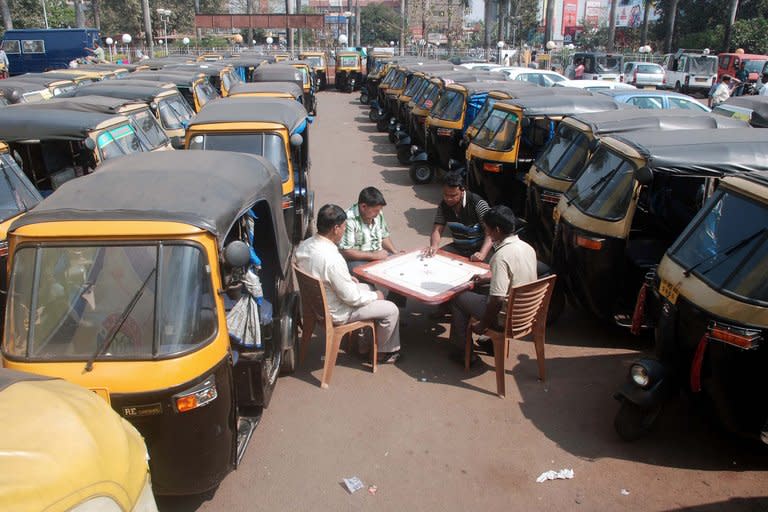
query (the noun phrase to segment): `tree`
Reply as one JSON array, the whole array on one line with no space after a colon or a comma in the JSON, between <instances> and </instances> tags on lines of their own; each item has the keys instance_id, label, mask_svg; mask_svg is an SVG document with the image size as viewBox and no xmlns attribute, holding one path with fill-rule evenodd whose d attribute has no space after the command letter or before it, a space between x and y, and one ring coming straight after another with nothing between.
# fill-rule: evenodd
<instances>
[{"instance_id":1,"label":"tree","mask_svg":"<svg viewBox=\"0 0 768 512\"><path fill-rule=\"evenodd\" d=\"M725 32L723 42L723 51L729 51L730 47L732 31L734 25L739 4L739 0L731 0L730 5L729 16L725 28Z\"/></svg>"},{"instance_id":2,"label":"tree","mask_svg":"<svg viewBox=\"0 0 768 512\"><path fill-rule=\"evenodd\" d=\"M616 16L617 0L611 0L610 6L609 17L609 26L608 39L606 43L606 47L607 51L612 52L614 49L616 30Z\"/></svg>"},{"instance_id":3,"label":"tree","mask_svg":"<svg viewBox=\"0 0 768 512\"><path fill-rule=\"evenodd\" d=\"M401 21L400 13L392 8L382 4L370 4L361 8L361 43L365 46L376 46L389 45L389 41L397 41L400 39Z\"/></svg>"},{"instance_id":4,"label":"tree","mask_svg":"<svg viewBox=\"0 0 768 512\"><path fill-rule=\"evenodd\" d=\"M5 30L13 29L13 22L9 5L7 0L0 0L0 13L3 18L4 26Z\"/></svg>"}]
</instances>

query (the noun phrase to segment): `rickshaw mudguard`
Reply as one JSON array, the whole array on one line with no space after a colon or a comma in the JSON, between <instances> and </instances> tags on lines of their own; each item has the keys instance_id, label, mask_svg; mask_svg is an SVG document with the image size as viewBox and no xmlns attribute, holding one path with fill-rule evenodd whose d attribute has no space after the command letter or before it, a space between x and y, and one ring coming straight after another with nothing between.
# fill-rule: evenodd
<instances>
[{"instance_id":1,"label":"rickshaw mudguard","mask_svg":"<svg viewBox=\"0 0 768 512\"><path fill-rule=\"evenodd\" d=\"M413 163L421 162L425 162L429 160L427 151L419 147L412 155L409 161Z\"/></svg>"},{"instance_id":2,"label":"rickshaw mudguard","mask_svg":"<svg viewBox=\"0 0 768 512\"><path fill-rule=\"evenodd\" d=\"M411 146L412 143L411 138L406 132L396 132L396 146L399 150L402 147Z\"/></svg>"},{"instance_id":3,"label":"rickshaw mudguard","mask_svg":"<svg viewBox=\"0 0 768 512\"><path fill-rule=\"evenodd\" d=\"M136 427L145 439L150 457L149 461L154 492L161 495L180 495L199 494L216 487L235 466L236 440L236 414L231 357L228 355L214 366L194 379L174 387L156 391L139 393L112 394L110 398L113 409ZM205 406L184 412L178 412L172 398L211 378L215 380L217 398Z\"/></svg>"}]
</instances>

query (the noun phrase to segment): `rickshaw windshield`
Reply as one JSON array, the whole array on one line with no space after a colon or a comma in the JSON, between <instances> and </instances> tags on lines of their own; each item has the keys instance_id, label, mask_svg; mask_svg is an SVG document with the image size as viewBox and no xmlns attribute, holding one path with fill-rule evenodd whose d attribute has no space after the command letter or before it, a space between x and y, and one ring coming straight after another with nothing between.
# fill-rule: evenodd
<instances>
[{"instance_id":1,"label":"rickshaw windshield","mask_svg":"<svg viewBox=\"0 0 768 512\"><path fill-rule=\"evenodd\" d=\"M193 117L194 113L188 103L182 98L176 95L166 99L161 100L158 104L158 109L161 122L165 129L179 129L184 128L184 121L187 121Z\"/></svg>"},{"instance_id":2,"label":"rickshaw windshield","mask_svg":"<svg viewBox=\"0 0 768 512\"><path fill-rule=\"evenodd\" d=\"M519 117L514 113L500 110L493 110L485 123L475 137L472 142L478 146L497 151L511 151L514 147Z\"/></svg>"},{"instance_id":3,"label":"rickshaw windshield","mask_svg":"<svg viewBox=\"0 0 768 512\"><path fill-rule=\"evenodd\" d=\"M22 247L15 254L6 314L7 329L3 348L6 355L33 360L87 360L108 342L108 346L97 360L149 359L186 352L204 344L216 331L216 310L209 266L202 250L197 245L163 242L136 245L122 244L65 246L44 244Z\"/></svg>"},{"instance_id":4,"label":"rickshaw windshield","mask_svg":"<svg viewBox=\"0 0 768 512\"><path fill-rule=\"evenodd\" d=\"M405 85L406 77L406 72L399 72L393 80L389 90L396 89L404 89Z\"/></svg>"},{"instance_id":5,"label":"rickshaw windshield","mask_svg":"<svg viewBox=\"0 0 768 512\"><path fill-rule=\"evenodd\" d=\"M358 62L357 56L351 55L346 56L342 56L338 57L339 61L338 66L348 68L353 68L357 67L357 60Z\"/></svg>"},{"instance_id":6,"label":"rickshaw windshield","mask_svg":"<svg viewBox=\"0 0 768 512\"><path fill-rule=\"evenodd\" d=\"M627 213L632 194L634 179L633 175L634 169L632 165L618 155L604 148L599 148L592 157L581 175L566 192L568 205L574 205L585 214L598 218L613 221L622 219Z\"/></svg>"},{"instance_id":7,"label":"rickshaw windshield","mask_svg":"<svg viewBox=\"0 0 768 512\"><path fill-rule=\"evenodd\" d=\"M389 85L394 78L397 72L396 68L392 67L387 72L381 82L381 85ZM339 66L343 66L344 57L339 57L340 61ZM347 58L352 58L351 56Z\"/></svg>"},{"instance_id":8,"label":"rickshaw windshield","mask_svg":"<svg viewBox=\"0 0 768 512\"><path fill-rule=\"evenodd\" d=\"M208 81L204 81L195 84L194 88L199 104L201 107L211 100L219 96L218 95L213 87Z\"/></svg>"},{"instance_id":9,"label":"rickshaw windshield","mask_svg":"<svg viewBox=\"0 0 768 512\"><path fill-rule=\"evenodd\" d=\"M437 118L450 121L455 121L460 119L463 110L465 95L460 92L452 90L446 90L431 112L430 116Z\"/></svg>"},{"instance_id":10,"label":"rickshaw windshield","mask_svg":"<svg viewBox=\"0 0 768 512\"><path fill-rule=\"evenodd\" d=\"M623 57L619 56L600 56L596 58L596 68L598 73L620 73L623 66Z\"/></svg>"},{"instance_id":11,"label":"rickshaw windshield","mask_svg":"<svg viewBox=\"0 0 768 512\"><path fill-rule=\"evenodd\" d=\"M546 147L536 161L536 166L547 175L557 179L571 181L576 179L578 171L582 168L587 156L589 145L587 138L582 132L562 123L556 132L554 137Z\"/></svg>"},{"instance_id":12,"label":"rickshaw windshield","mask_svg":"<svg viewBox=\"0 0 768 512\"><path fill-rule=\"evenodd\" d=\"M189 150L211 150L230 151L253 154L262 156L275 166L279 172L283 181L287 180L289 176L288 161L283 140L277 133L223 133L217 134L194 135L190 140Z\"/></svg>"},{"instance_id":13,"label":"rickshaw windshield","mask_svg":"<svg viewBox=\"0 0 768 512\"><path fill-rule=\"evenodd\" d=\"M492 98L488 96L483 106L470 126L477 130L484 124L492 110L493 106L497 100Z\"/></svg>"},{"instance_id":14,"label":"rickshaw windshield","mask_svg":"<svg viewBox=\"0 0 768 512\"><path fill-rule=\"evenodd\" d=\"M320 56L305 56L303 60L305 60L309 62L313 67L324 67L323 58Z\"/></svg>"},{"instance_id":15,"label":"rickshaw windshield","mask_svg":"<svg viewBox=\"0 0 768 512\"><path fill-rule=\"evenodd\" d=\"M115 128L104 130L97 138L97 145L101 154L101 158L105 161L114 158L129 154L145 151L149 150L137 135L132 125L128 124L124 124Z\"/></svg>"},{"instance_id":16,"label":"rickshaw windshield","mask_svg":"<svg viewBox=\"0 0 768 512\"><path fill-rule=\"evenodd\" d=\"M425 79L423 84L420 88L414 95L412 99L414 105L421 106L421 104L424 99L430 92L432 87L437 87L428 80Z\"/></svg>"},{"instance_id":17,"label":"rickshaw windshield","mask_svg":"<svg viewBox=\"0 0 768 512\"><path fill-rule=\"evenodd\" d=\"M42 199L41 195L34 187L15 161L8 153L0 155L0 219L4 221L30 209L37 205Z\"/></svg>"},{"instance_id":18,"label":"rickshaw windshield","mask_svg":"<svg viewBox=\"0 0 768 512\"><path fill-rule=\"evenodd\" d=\"M724 291L751 302L757 302L764 306L768 304L768 282L765 278L765 270L768 266L768 205L728 191L719 190L692 222L688 232L681 237L681 241L670 250L670 257L715 289Z\"/></svg>"},{"instance_id":19,"label":"rickshaw windshield","mask_svg":"<svg viewBox=\"0 0 768 512\"><path fill-rule=\"evenodd\" d=\"M440 91L440 90L437 84L431 83L429 88L425 89L425 94L420 98L417 104L420 108L430 109L434 106Z\"/></svg>"},{"instance_id":20,"label":"rickshaw windshield","mask_svg":"<svg viewBox=\"0 0 768 512\"><path fill-rule=\"evenodd\" d=\"M148 109L144 109L133 114L130 117L139 136L145 144L152 150L167 144L169 140L156 118L151 113Z\"/></svg>"},{"instance_id":21,"label":"rickshaw windshield","mask_svg":"<svg viewBox=\"0 0 768 512\"><path fill-rule=\"evenodd\" d=\"M402 94L403 96L410 97L414 96L416 92L420 90L425 81L423 77L414 77L408 84Z\"/></svg>"}]
</instances>

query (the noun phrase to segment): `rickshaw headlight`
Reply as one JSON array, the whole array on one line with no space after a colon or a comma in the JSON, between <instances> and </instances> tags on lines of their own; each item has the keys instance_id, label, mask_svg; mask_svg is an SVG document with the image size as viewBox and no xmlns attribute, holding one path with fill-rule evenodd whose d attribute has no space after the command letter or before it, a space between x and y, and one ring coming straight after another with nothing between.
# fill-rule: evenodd
<instances>
[{"instance_id":1,"label":"rickshaw headlight","mask_svg":"<svg viewBox=\"0 0 768 512\"><path fill-rule=\"evenodd\" d=\"M633 381L638 385L644 388L649 385L650 381L648 370L643 366L639 364L633 364L630 369L630 374Z\"/></svg>"},{"instance_id":2,"label":"rickshaw headlight","mask_svg":"<svg viewBox=\"0 0 768 512\"><path fill-rule=\"evenodd\" d=\"M173 400L176 406L177 412L185 412L207 405L217 398L218 395L214 377L212 376L201 383L190 389L174 395Z\"/></svg>"}]
</instances>

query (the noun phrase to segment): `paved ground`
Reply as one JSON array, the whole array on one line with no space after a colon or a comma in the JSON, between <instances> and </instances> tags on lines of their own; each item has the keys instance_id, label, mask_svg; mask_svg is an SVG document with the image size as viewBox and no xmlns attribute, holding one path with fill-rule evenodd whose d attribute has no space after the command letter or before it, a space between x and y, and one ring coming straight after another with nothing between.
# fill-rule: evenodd
<instances>
[{"instance_id":1,"label":"paved ground","mask_svg":"<svg viewBox=\"0 0 768 512\"><path fill-rule=\"evenodd\" d=\"M271 404L255 434L241 467L227 477L214 494L194 499L164 499L160 503L162 511L404 510L408 511L535 510L768 511L768 450L728 438L702 419L684 401L671 405L650 437L630 445L618 440L611 423L619 404L611 398L639 351L649 349L649 342L633 338L622 331L597 325L571 309L548 334L547 354L548 382L538 382L533 347L529 342L513 346L507 366L507 399L496 398L492 361L488 357L469 374L447 358L446 325L437 325L425 315L431 310L410 302L401 319L405 361L397 366L385 365L373 376L357 358L341 354L329 390L319 389L322 343L315 336L307 363L293 376L280 378ZM406 170L398 166L391 143L367 121L367 111L353 96L329 91L319 95L319 116L312 127L312 171L318 206L328 202L350 206L363 186L379 186L389 203L385 211L399 249L425 246L440 191L438 185L412 187ZM575 479L535 483L536 477L549 469L573 468ZM364 489L351 495L341 485L342 478L355 476L378 489L374 496Z\"/></svg>"}]
</instances>

